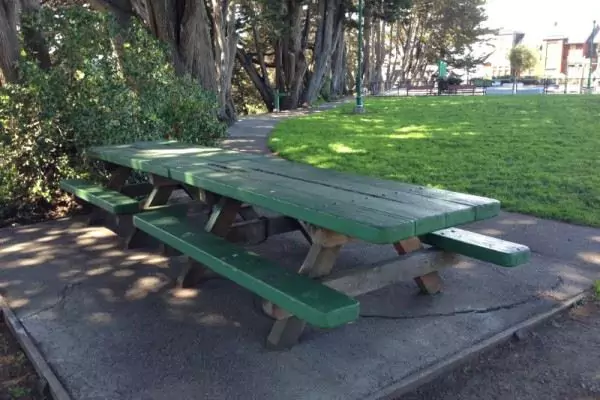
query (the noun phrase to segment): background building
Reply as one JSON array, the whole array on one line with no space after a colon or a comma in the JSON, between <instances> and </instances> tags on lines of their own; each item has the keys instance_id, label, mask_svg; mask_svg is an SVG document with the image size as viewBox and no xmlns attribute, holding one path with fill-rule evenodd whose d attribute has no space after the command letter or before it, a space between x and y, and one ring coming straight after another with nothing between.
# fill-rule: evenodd
<instances>
[{"instance_id":1,"label":"background building","mask_svg":"<svg viewBox=\"0 0 600 400\"><path fill-rule=\"evenodd\" d=\"M591 41L597 42L600 28L591 33L591 26L587 27L584 26L576 31L565 33L559 31L556 23L553 30L544 39L541 47L543 56L542 62L544 66L542 75L553 78L563 78L567 77L571 79L584 79L588 77L590 66L590 56L593 56L592 72L596 72L597 68L598 52L598 44L595 42L592 50L590 46Z\"/></svg>"},{"instance_id":2,"label":"background building","mask_svg":"<svg viewBox=\"0 0 600 400\"><path fill-rule=\"evenodd\" d=\"M522 43L525 35L524 33L516 31L501 31L488 42L493 48L493 52L487 60L488 67L488 71L490 71L492 76L500 76L511 75L511 68L508 56L511 48Z\"/></svg>"}]
</instances>

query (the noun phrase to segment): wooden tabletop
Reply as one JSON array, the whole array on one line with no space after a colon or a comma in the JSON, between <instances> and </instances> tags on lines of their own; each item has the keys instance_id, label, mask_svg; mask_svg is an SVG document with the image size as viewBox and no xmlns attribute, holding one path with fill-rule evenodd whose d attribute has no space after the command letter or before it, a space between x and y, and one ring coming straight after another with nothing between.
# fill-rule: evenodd
<instances>
[{"instance_id":1,"label":"wooden tabletop","mask_svg":"<svg viewBox=\"0 0 600 400\"><path fill-rule=\"evenodd\" d=\"M128 145L94 147L88 150L89 156L115 164L166 177L256 206L372 243L394 243L404 239L478 220L490 218L499 213L500 204L497 200L460 193L316 168L273 157L221 149L187 145L175 142L140 142Z\"/></svg>"}]
</instances>

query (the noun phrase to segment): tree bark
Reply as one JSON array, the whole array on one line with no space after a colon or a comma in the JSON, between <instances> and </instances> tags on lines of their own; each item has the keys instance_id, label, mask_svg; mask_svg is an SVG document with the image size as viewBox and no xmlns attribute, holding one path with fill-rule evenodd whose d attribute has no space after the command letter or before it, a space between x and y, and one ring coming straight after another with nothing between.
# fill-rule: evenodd
<instances>
[{"instance_id":1,"label":"tree bark","mask_svg":"<svg viewBox=\"0 0 600 400\"><path fill-rule=\"evenodd\" d=\"M222 118L229 121L235 120L236 114L231 92L232 88L233 69L236 55L236 49L238 40L238 36L235 30L235 21L233 15L232 2L228 0L212 0L212 14L214 42L214 50L216 61L216 71L218 87L219 104L223 105L223 113Z\"/></svg>"},{"instance_id":2,"label":"tree bark","mask_svg":"<svg viewBox=\"0 0 600 400\"><path fill-rule=\"evenodd\" d=\"M19 39L18 38L17 29L18 9L15 0L0 0L0 76L0 84L15 82L18 78Z\"/></svg>"},{"instance_id":3,"label":"tree bark","mask_svg":"<svg viewBox=\"0 0 600 400\"><path fill-rule=\"evenodd\" d=\"M0 0L0 84L10 82L15 82L18 78L18 65L20 49L18 30L20 27L24 40L25 49L34 56L42 69L48 69L51 64L48 49L46 48L43 36L39 30L32 26L22 26L21 21L21 15L24 13L37 13L41 6L40 0Z\"/></svg>"},{"instance_id":4,"label":"tree bark","mask_svg":"<svg viewBox=\"0 0 600 400\"><path fill-rule=\"evenodd\" d=\"M286 28L283 32L280 39L276 43L275 49L277 88L281 91L287 93L287 96L283 98L281 104L283 109L292 109L298 107L305 76L308 68L304 52L307 44L307 39L310 23L310 7L309 7L303 20L302 2L297 0L288 0L282 3L282 11L284 18Z\"/></svg>"},{"instance_id":5,"label":"tree bark","mask_svg":"<svg viewBox=\"0 0 600 400\"><path fill-rule=\"evenodd\" d=\"M313 102L316 99L323 84L323 80L329 67L335 44L338 40L337 36L341 34L340 26L343 25L344 14L345 10L342 2L338 0L320 0L319 3L318 13L320 17L315 40L315 48L313 53L314 67L309 81L304 100L309 103Z\"/></svg>"},{"instance_id":6,"label":"tree bark","mask_svg":"<svg viewBox=\"0 0 600 400\"><path fill-rule=\"evenodd\" d=\"M236 47L238 38L235 33L231 1L203 0L91 0L92 4L108 9L117 16L117 20L125 24L129 17L135 15L140 18L154 35L169 46L175 71L181 75L188 74L197 80L203 89L215 93L219 106L219 118L230 123L236 118L231 92L231 85Z\"/></svg>"},{"instance_id":7,"label":"tree bark","mask_svg":"<svg viewBox=\"0 0 600 400\"><path fill-rule=\"evenodd\" d=\"M236 57L259 93L263 102L269 111L272 112L274 107L274 94L268 80L268 76L261 76L259 72L256 69L250 55L245 52L241 47L237 49Z\"/></svg>"},{"instance_id":8,"label":"tree bark","mask_svg":"<svg viewBox=\"0 0 600 400\"><path fill-rule=\"evenodd\" d=\"M335 49L332 57L331 76L331 87L330 91L333 98L338 98L345 94L346 90L345 86L346 74L346 50L345 33L342 25L338 28L340 29L339 34L335 44Z\"/></svg>"}]
</instances>

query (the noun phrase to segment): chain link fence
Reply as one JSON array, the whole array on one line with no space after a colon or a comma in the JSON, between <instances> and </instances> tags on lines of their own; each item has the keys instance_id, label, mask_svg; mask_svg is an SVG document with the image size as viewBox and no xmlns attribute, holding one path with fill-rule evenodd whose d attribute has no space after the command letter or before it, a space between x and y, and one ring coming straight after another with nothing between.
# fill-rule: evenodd
<instances>
[{"instance_id":1,"label":"chain link fence","mask_svg":"<svg viewBox=\"0 0 600 400\"><path fill-rule=\"evenodd\" d=\"M500 78L498 79L473 79L457 84L439 83L434 79L430 79L398 81L386 81L366 82L363 86L364 95L371 96L400 96L433 95L503 95L526 94L600 94L600 79L594 78L588 82L588 78L559 78L519 79L516 84L509 78Z\"/></svg>"}]
</instances>

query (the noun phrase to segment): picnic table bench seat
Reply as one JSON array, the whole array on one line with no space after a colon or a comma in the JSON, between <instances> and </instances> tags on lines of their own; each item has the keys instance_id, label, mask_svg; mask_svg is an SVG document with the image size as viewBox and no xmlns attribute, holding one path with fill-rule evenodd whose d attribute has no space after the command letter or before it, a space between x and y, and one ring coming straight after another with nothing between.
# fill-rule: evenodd
<instances>
[{"instance_id":1,"label":"picnic table bench seat","mask_svg":"<svg viewBox=\"0 0 600 400\"><path fill-rule=\"evenodd\" d=\"M462 85L449 85L448 88L447 93L450 94L470 94L474 95L479 93L480 94L485 94L486 91L484 87L479 87L475 85L464 84Z\"/></svg>"},{"instance_id":2,"label":"picnic table bench seat","mask_svg":"<svg viewBox=\"0 0 600 400\"><path fill-rule=\"evenodd\" d=\"M323 328L332 328L356 320L359 314L359 305L358 301L305 276L285 269L218 236L198 229L198 225L168 210L158 210L135 215L133 219L134 225L141 230L241 286L270 301L308 323Z\"/></svg>"},{"instance_id":3,"label":"picnic table bench seat","mask_svg":"<svg viewBox=\"0 0 600 400\"><path fill-rule=\"evenodd\" d=\"M406 89L407 90L407 94L408 96L411 92L423 95L432 95L434 94L435 86L432 84L428 84L424 85L408 85Z\"/></svg>"},{"instance_id":4,"label":"picnic table bench seat","mask_svg":"<svg viewBox=\"0 0 600 400\"><path fill-rule=\"evenodd\" d=\"M92 182L80 179L69 179L60 181L60 188L65 191L70 193L81 199L102 209L112 214L119 215L135 214L140 211L140 205L139 201L114 190L107 188Z\"/></svg>"},{"instance_id":5,"label":"picnic table bench seat","mask_svg":"<svg viewBox=\"0 0 600 400\"><path fill-rule=\"evenodd\" d=\"M464 255L476 259L504 267L513 267L527 263L530 257L530 250L527 246L484 235L456 228L449 228L427 234L420 237L421 241L425 243L447 251Z\"/></svg>"}]
</instances>

